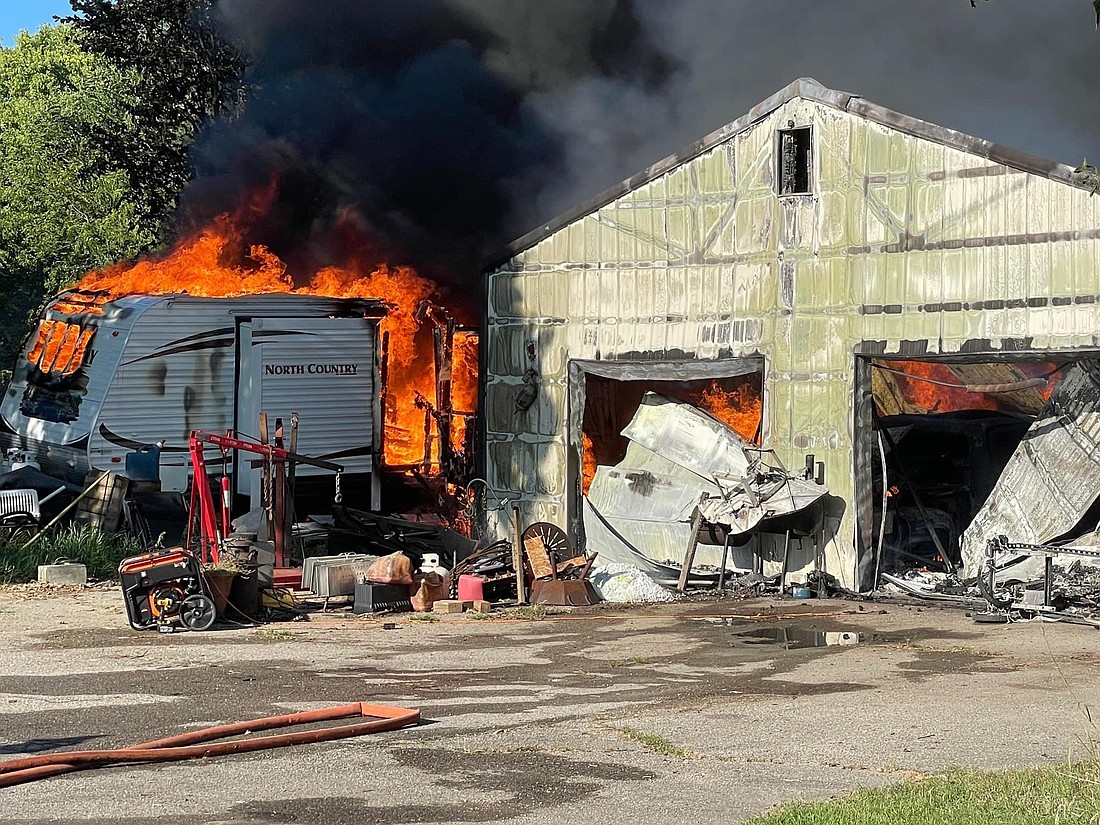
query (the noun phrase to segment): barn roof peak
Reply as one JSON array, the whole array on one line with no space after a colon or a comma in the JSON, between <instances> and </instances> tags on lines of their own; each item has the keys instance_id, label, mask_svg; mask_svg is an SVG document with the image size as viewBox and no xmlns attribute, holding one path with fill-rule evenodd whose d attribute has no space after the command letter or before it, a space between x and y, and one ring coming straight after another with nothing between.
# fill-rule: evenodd
<instances>
[{"instance_id":1,"label":"barn roof peak","mask_svg":"<svg viewBox=\"0 0 1100 825\"><path fill-rule=\"evenodd\" d=\"M486 268L493 268L570 224L704 153L760 121L793 99L800 98L859 116L889 128L985 158L993 162L1034 174L1078 188L1090 188L1074 174L1073 167L1036 156L922 120L878 105L857 94L831 89L810 77L801 77L759 103L742 116L714 131L676 153L670 155L517 239L489 262Z\"/></svg>"}]
</instances>

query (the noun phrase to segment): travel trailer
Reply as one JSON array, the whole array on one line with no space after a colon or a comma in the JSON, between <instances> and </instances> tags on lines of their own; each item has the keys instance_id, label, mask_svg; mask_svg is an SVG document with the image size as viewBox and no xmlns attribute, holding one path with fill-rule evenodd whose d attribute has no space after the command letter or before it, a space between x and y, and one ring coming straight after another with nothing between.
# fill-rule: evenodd
<instances>
[{"instance_id":1,"label":"travel trailer","mask_svg":"<svg viewBox=\"0 0 1100 825\"><path fill-rule=\"evenodd\" d=\"M260 412L289 424L292 412L300 417L297 452L343 464L345 483L369 491L369 507L378 507L381 415L379 395L378 325L385 307L376 301L279 294L227 298L133 295L112 300L92 293L68 292L55 297L24 346L0 409L0 446L23 451L51 475L80 483L91 469L124 473L126 454L159 443L162 479L184 484L189 466L189 435L192 430L234 431L257 437ZM235 492L253 497L259 492L260 472L245 455L229 457ZM331 474L300 465L297 476L325 475L324 483L333 484ZM210 471L222 472L222 461L212 461Z\"/></svg>"}]
</instances>

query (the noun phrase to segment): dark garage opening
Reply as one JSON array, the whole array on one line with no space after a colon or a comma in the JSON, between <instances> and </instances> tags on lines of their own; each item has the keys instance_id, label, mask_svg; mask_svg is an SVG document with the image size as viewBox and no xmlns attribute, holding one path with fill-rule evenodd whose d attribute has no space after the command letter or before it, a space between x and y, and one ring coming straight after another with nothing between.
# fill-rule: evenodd
<instances>
[{"instance_id":1,"label":"dark garage opening","mask_svg":"<svg viewBox=\"0 0 1100 825\"><path fill-rule=\"evenodd\" d=\"M873 435L869 465L870 492L878 567L883 574L915 568L943 572L951 565L960 566L960 538L990 494L1008 462L1063 374L1067 359L1033 356L1010 361L962 362L875 359L870 361Z\"/></svg>"}]
</instances>

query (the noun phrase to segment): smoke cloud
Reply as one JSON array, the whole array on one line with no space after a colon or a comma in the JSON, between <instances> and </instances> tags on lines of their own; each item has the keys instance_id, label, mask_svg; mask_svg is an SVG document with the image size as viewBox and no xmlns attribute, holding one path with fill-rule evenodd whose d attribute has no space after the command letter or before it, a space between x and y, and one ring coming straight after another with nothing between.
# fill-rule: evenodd
<instances>
[{"instance_id":1,"label":"smoke cloud","mask_svg":"<svg viewBox=\"0 0 1100 825\"><path fill-rule=\"evenodd\" d=\"M590 77L602 77L642 87L658 86L673 69L643 32L630 0L550 0L536 4L486 0L310 0L222 0L220 10L227 33L242 44L252 58L251 97L242 113L222 119L205 130L194 152L198 175L183 197L187 218L200 223L235 206L242 195L278 177L280 190L272 213L253 235L302 270L333 262L350 233L373 245L380 260L417 265L440 280L474 280L478 262L531 220L524 194L543 191L565 162L563 135L532 102L540 95L553 96Z\"/></svg>"},{"instance_id":2,"label":"smoke cloud","mask_svg":"<svg viewBox=\"0 0 1100 825\"><path fill-rule=\"evenodd\" d=\"M482 260L514 238L727 122L801 75L895 109L1020 149L1074 164L1085 154L1100 155L1100 97L1093 86L1100 75L1100 45L1086 0L996 0L973 9L966 0L890 3L881 0L730 2L715 0L313 0L221 0L224 27L253 56L252 95L243 113L208 127L194 152L198 177L185 194L185 211L198 222L235 206L242 192L280 177L277 206L257 237L289 261L307 266L334 262L349 234L370 240L381 259L420 266L439 280L471 283Z\"/></svg>"}]
</instances>

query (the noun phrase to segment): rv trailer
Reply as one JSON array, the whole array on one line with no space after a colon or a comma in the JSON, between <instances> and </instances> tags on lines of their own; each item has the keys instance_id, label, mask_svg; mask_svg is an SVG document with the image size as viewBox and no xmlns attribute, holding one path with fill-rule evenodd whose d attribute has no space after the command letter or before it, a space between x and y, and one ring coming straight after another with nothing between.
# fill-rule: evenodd
<instances>
[{"instance_id":1,"label":"rv trailer","mask_svg":"<svg viewBox=\"0 0 1100 825\"><path fill-rule=\"evenodd\" d=\"M0 409L0 446L25 450L51 475L79 483L91 469L124 472L126 454L147 445L161 444L162 477L184 478L189 464L188 441L191 430L234 431L257 437L260 411L289 424L292 412L299 415L298 453L335 461L345 467L345 481L369 484L371 510L378 507L381 424L379 397L378 325L385 312L382 302L275 293L233 298L133 295L110 301L91 293L67 292L52 300L21 352ZM258 500L260 472L245 458L235 456L229 469L236 493ZM303 465L297 475L308 477L320 472ZM220 461L211 468L221 473Z\"/></svg>"}]
</instances>

